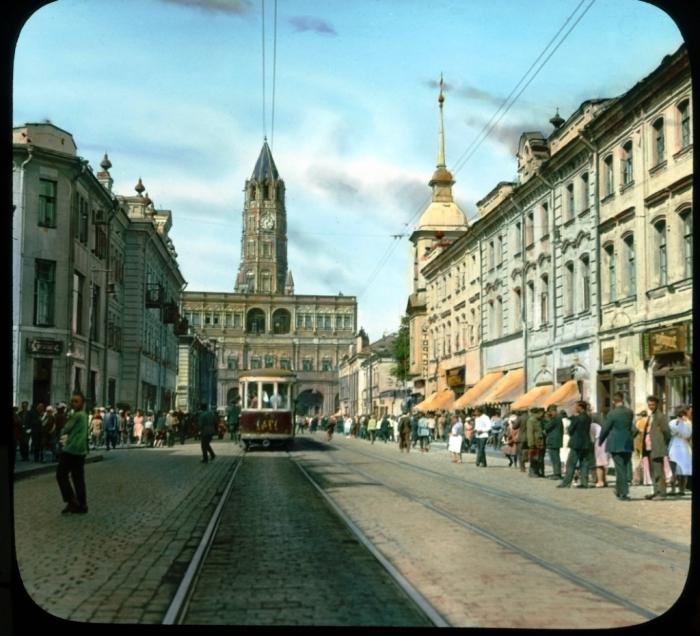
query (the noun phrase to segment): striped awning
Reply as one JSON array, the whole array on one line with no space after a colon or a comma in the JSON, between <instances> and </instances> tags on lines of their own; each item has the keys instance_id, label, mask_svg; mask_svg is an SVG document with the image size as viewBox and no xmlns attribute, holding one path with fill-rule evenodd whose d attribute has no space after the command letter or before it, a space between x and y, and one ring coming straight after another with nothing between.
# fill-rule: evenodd
<instances>
[{"instance_id":1,"label":"striped awning","mask_svg":"<svg viewBox=\"0 0 700 636\"><path fill-rule=\"evenodd\" d=\"M476 401L477 404L499 404L512 402L524 393L524 369L520 368L510 371L504 376L485 394Z\"/></svg>"},{"instance_id":2,"label":"striped awning","mask_svg":"<svg viewBox=\"0 0 700 636\"><path fill-rule=\"evenodd\" d=\"M581 398L577 381L572 379L564 383L545 399L545 408L552 404L557 406L559 410L564 410L570 414L573 410L574 404Z\"/></svg>"},{"instance_id":3,"label":"striped awning","mask_svg":"<svg viewBox=\"0 0 700 636\"><path fill-rule=\"evenodd\" d=\"M423 407L423 411L434 411L442 409L451 409L456 397L454 392L450 389L445 389L433 395L433 396Z\"/></svg>"},{"instance_id":4,"label":"striped awning","mask_svg":"<svg viewBox=\"0 0 700 636\"><path fill-rule=\"evenodd\" d=\"M452 406L453 410L459 410L466 409L476 404L476 400L493 386L497 382L503 377L503 373L499 371L488 373L479 380L475 385L470 388L461 396L456 400Z\"/></svg>"},{"instance_id":5,"label":"striped awning","mask_svg":"<svg viewBox=\"0 0 700 636\"><path fill-rule=\"evenodd\" d=\"M419 411L424 411L425 409L424 407L433 399L439 394L435 392L430 395L430 396L414 406L413 409Z\"/></svg>"},{"instance_id":6,"label":"striped awning","mask_svg":"<svg viewBox=\"0 0 700 636\"><path fill-rule=\"evenodd\" d=\"M553 385L549 384L536 386L513 402L510 407L511 410L524 410L535 407L544 407L546 399L553 393Z\"/></svg>"}]
</instances>

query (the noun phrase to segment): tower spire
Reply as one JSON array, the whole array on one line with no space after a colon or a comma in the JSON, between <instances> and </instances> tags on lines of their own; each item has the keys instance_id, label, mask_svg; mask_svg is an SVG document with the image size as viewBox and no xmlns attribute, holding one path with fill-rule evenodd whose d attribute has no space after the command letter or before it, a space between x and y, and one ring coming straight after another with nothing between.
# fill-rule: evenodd
<instances>
[{"instance_id":1,"label":"tower spire","mask_svg":"<svg viewBox=\"0 0 700 636\"><path fill-rule=\"evenodd\" d=\"M443 117L443 105L444 101L443 86L443 76L441 72L440 83L440 91L438 99L439 107L440 111L439 114L440 120L438 145L437 168L446 167L445 156L444 122Z\"/></svg>"}]
</instances>

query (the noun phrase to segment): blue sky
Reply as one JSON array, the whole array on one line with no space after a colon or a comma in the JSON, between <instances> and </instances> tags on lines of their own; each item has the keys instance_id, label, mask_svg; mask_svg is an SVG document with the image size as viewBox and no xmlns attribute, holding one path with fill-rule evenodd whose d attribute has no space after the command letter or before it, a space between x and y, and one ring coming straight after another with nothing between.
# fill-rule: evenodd
<instances>
[{"instance_id":1,"label":"blue sky","mask_svg":"<svg viewBox=\"0 0 700 636\"><path fill-rule=\"evenodd\" d=\"M445 112L447 165L451 169L581 0L394 0L320 1L278 0L274 138L270 127L274 0L265 0L267 128L278 170L286 183L290 265L298 293L358 295L359 320L373 340L397 328L409 291L409 241L391 236L410 233L420 211L430 200L429 180L437 160L437 82L442 71L447 85ZM244 181L251 173L263 140L262 103L262 13L260 0L59 0L34 14L21 32L15 53L13 124L49 120L73 134L79 151L97 170L104 151L109 152L116 192L129 195L140 176L156 206L173 210L172 236L189 290L232 291L239 260ZM555 108L566 119L584 99L615 96L630 88L683 42L676 25L659 9L636 0L597 0L488 138L455 175L454 196L470 218L476 204L498 181L516 179L515 149L520 132L535 129L549 135ZM585 0L569 24L589 5Z\"/></svg>"}]
</instances>

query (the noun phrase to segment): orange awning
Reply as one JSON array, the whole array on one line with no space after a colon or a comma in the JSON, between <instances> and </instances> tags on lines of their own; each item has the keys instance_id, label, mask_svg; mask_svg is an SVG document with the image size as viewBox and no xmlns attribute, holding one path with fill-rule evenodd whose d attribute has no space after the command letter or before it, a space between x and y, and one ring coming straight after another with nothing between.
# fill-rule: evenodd
<instances>
[{"instance_id":1,"label":"orange awning","mask_svg":"<svg viewBox=\"0 0 700 636\"><path fill-rule=\"evenodd\" d=\"M422 408L426 411L434 411L440 409L451 409L455 399L455 395L453 391L449 389L445 389L433 395L433 396Z\"/></svg>"},{"instance_id":2,"label":"orange awning","mask_svg":"<svg viewBox=\"0 0 700 636\"><path fill-rule=\"evenodd\" d=\"M545 406L552 404L556 405L560 411L562 409L568 413L572 410L575 403L581 398L577 381L572 379L566 382L559 387L550 395L545 399Z\"/></svg>"},{"instance_id":3,"label":"orange awning","mask_svg":"<svg viewBox=\"0 0 700 636\"><path fill-rule=\"evenodd\" d=\"M435 392L430 395L430 396L419 403L413 407L416 410L420 411L424 411L424 407L439 394Z\"/></svg>"},{"instance_id":4,"label":"orange awning","mask_svg":"<svg viewBox=\"0 0 700 636\"><path fill-rule=\"evenodd\" d=\"M553 391L553 385L549 384L544 385L535 386L526 393L512 403L510 407L511 410L524 410L535 407L544 407L545 401Z\"/></svg>"},{"instance_id":5,"label":"orange awning","mask_svg":"<svg viewBox=\"0 0 700 636\"><path fill-rule=\"evenodd\" d=\"M466 409L473 405L477 399L487 391L499 380L503 377L503 373L499 371L488 373L479 380L475 385L470 388L461 396L455 401L452 408L456 410Z\"/></svg>"},{"instance_id":6,"label":"orange awning","mask_svg":"<svg viewBox=\"0 0 700 636\"><path fill-rule=\"evenodd\" d=\"M496 404L512 402L524 392L524 370L520 368L510 371L484 395L476 401L479 404Z\"/></svg>"}]
</instances>

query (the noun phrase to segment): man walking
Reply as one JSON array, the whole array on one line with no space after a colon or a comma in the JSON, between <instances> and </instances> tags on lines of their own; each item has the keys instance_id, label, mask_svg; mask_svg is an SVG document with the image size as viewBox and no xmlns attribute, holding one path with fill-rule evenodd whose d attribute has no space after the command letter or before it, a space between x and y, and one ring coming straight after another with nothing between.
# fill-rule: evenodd
<instances>
[{"instance_id":1,"label":"man walking","mask_svg":"<svg viewBox=\"0 0 700 636\"><path fill-rule=\"evenodd\" d=\"M491 426L491 419L482 411L480 407L476 407L474 411L475 417L475 424L474 424L477 446L476 466L487 467L485 449Z\"/></svg>"},{"instance_id":2,"label":"man walking","mask_svg":"<svg viewBox=\"0 0 700 636\"><path fill-rule=\"evenodd\" d=\"M634 415L632 410L624 406L624 398L622 393L618 392L613 395L613 406L607 414L600 433L599 444L601 445L607 440L607 451L611 453L614 461L616 482L615 486L617 498L624 501L629 501L629 469L633 447L633 438L636 431L634 424Z\"/></svg>"},{"instance_id":3,"label":"man walking","mask_svg":"<svg viewBox=\"0 0 700 636\"><path fill-rule=\"evenodd\" d=\"M63 500L67 504L62 513L87 513L86 490L84 472L85 457L88 451L88 417L84 409L85 399L82 393L76 391L71 398L72 413L63 428L61 439L62 450L59 456L56 477ZM72 487L69 477L72 478Z\"/></svg>"},{"instance_id":4,"label":"man walking","mask_svg":"<svg viewBox=\"0 0 700 636\"><path fill-rule=\"evenodd\" d=\"M648 414L643 439L643 456L647 456L651 470L651 475L653 487L653 493L645 496L646 499L661 500L666 499L666 481L664 469L664 458L667 454L667 450L671 437L667 416L658 411L658 398L652 395L647 398L647 410Z\"/></svg>"},{"instance_id":5,"label":"man walking","mask_svg":"<svg viewBox=\"0 0 700 636\"><path fill-rule=\"evenodd\" d=\"M552 475L548 478L553 479L562 479L560 451L563 441L563 424L561 416L557 412L557 405L552 404L547 407L546 418L543 424L546 437L545 442L546 449L552 466Z\"/></svg>"},{"instance_id":6,"label":"man walking","mask_svg":"<svg viewBox=\"0 0 700 636\"><path fill-rule=\"evenodd\" d=\"M202 403L199 418L200 435L202 455L203 456L202 463L208 463L210 457L212 461L217 457L211 447L210 443L216 431L217 423L217 418L214 412L208 408L206 403Z\"/></svg>"},{"instance_id":7,"label":"man walking","mask_svg":"<svg viewBox=\"0 0 700 636\"><path fill-rule=\"evenodd\" d=\"M399 419L398 425L399 443L401 452L405 451L406 453L410 452L412 427L412 421L407 412L404 412Z\"/></svg>"},{"instance_id":8,"label":"man walking","mask_svg":"<svg viewBox=\"0 0 700 636\"><path fill-rule=\"evenodd\" d=\"M239 434L240 408L239 402L240 400L239 396L235 396L233 403L229 408L227 412L227 424L230 434L230 439L233 441L239 441Z\"/></svg>"},{"instance_id":9,"label":"man walking","mask_svg":"<svg viewBox=\"0 0 700 636\"><path fill-rule=\"evenodd\" d=\"M588 488L588 454L592 447L592 442L590 436L591 419L587 412L587 405L585 401L578 401L575 406L575 414L571 419L571 423L568 429L569 439L569 457L567 461L566 474L561 484L556 487L561 488L570 487L576 466L580 461L580 483L578 488Z\"/></svg>"},{"instance_id":10,"label":"man walking","mask_svg":"<svg viewBox=\"0 0 700 636\"><path fill-rule=\"evenodd\" d=\"M106 445L106 450L110 451L110 443L113 450L116 449L119 423L118 418L113 407L110 407L109 412L105 417L104 426Z\"/></svg>"},{"instance_id":11,"label":"man walking","mask_svg":"<svg viewBox=\"0 0 700 636\"><path fill-rule=\"evenodd\" d=\"M543 458L544 444L542 424L542 420L544 413L544 409L540 407L533 407L530 411L530 416L527 421L526 425L527 433L527 440L530 460L529 477L544 477L544 472Z\"/></svg>"}]
</instances>

